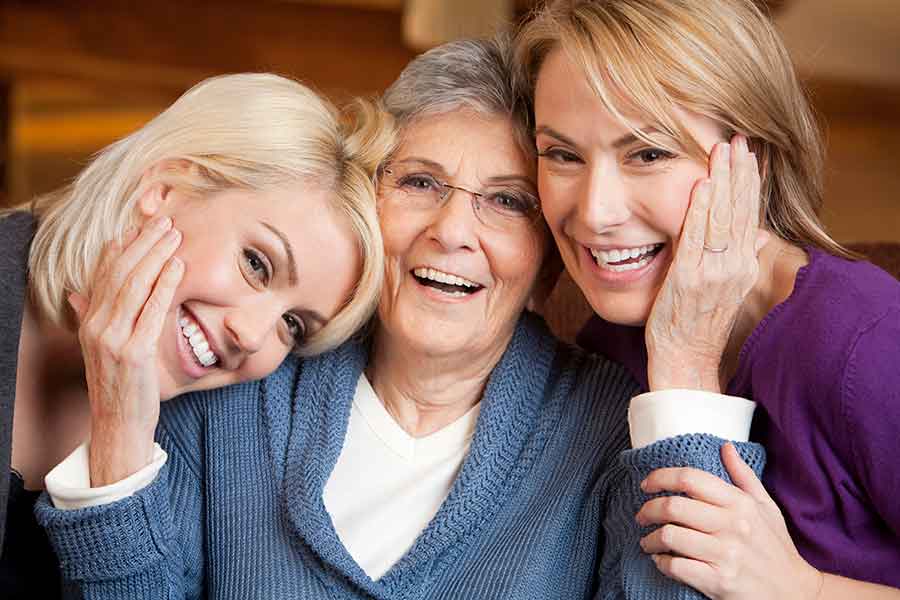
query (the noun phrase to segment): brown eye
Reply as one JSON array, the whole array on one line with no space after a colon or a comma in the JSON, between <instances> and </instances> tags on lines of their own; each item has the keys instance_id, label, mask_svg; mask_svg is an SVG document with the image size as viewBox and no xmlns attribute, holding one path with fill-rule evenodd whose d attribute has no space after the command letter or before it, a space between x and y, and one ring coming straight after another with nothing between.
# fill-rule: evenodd
<instances>
[{"instance_id":1,"label":"brown eye","mask_svg":"<svg viewBox=\"0 0 900 600\"><path fill-rule=\"evenodd\" d=\"M649 164L655 163L665 159L673 158L674 155L658 148L649 148L640 151L635 155L642 163Z\"/></svg>"}]
</instances>

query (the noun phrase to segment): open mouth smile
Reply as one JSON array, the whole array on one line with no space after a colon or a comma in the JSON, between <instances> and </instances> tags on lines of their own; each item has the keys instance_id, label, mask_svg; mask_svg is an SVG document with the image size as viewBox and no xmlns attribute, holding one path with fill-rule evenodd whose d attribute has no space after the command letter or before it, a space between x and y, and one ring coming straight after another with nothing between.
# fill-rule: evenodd
<instances>
[{"instance_id":1,"label":"open mouth smile","mask_svg":"<svg viewBox=\"0 0 900 600\"><path fill-rule=\"evenodd\" d=\"M483 289L482 285L457 275L441 271L428 267L417 267L410 272L417 282L421 285L432 288L451 297L463 297L472 295Z\"/></svg>"}]
</instances>

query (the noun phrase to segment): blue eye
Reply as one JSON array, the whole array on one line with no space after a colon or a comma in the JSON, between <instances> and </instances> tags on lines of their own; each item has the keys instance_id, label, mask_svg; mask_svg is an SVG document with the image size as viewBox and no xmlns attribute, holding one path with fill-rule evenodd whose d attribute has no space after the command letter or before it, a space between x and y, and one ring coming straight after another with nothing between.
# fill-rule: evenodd
<instances>
[{"instance_id":1,"label":"blue eye","mask_svg":"<svg viewBox=\"0 0 900 600\"><path fill-rule=\"evenodd\" d=\"M244 261L250 276L264 284L269 282L271 275L266 261L256 251L249 249L244 249L243 252Z\"/></svg>"},{"instance_id":2,"label":"blue eye","mask_svg":"<svg viewBox=\"0 0 900 600\"><path fill-rule=\"evenodd\" d=\"M282 317L288 328L289 333L297 345L301 344L306 335L306 327L303 320L291 314L286 314Z\"/></svg>"}]
</instances>

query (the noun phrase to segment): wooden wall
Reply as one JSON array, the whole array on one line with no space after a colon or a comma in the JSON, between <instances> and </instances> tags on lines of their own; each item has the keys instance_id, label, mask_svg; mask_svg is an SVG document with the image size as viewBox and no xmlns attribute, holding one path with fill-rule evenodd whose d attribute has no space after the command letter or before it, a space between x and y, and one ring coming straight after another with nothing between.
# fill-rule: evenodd
<instances>
[{"instance_id":1,"label":"wooden wall","mask_svg":"<svg viewBox=\"0 0 900 600\"><path fill-rule=\"evenodd\" d=\"M20 201L57 186L78 171L92 152L141 125L196 81L216 73L244 71L274 71L302 79L337 100L358 94L378 94L415 54L402 43L399 2L385 2L382 9L361 9L356 2L326 5L268 0L216 0L132 2L121 0L0 0L0 167L0 190L5 190L9 202ZM900 99L900 89L813 79L810 83L819 112L827 126L829 151L826 223L842 241L900 240Z\"/></svg>"}]
</instances>

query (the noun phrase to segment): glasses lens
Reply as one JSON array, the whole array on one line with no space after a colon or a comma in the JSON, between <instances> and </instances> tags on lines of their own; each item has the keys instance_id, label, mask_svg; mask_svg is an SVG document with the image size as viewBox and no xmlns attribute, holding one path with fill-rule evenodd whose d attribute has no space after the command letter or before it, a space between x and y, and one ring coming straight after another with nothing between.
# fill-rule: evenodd
<instances>
[{"instance_id":1,"label":"glasses lens","mask_svg":"<svg viewBox=\"0 0 900 600\"><path fill-rule=\"evenodd\" d=\"M440 202L444 194L444 185L432 175L426 172L404 170L391 168L385 171L388 186L397 194L398 199L400 199L411 208L431 208Z\"/></svg>"},{"instance_id":2,"label":"glasses lens","mask_svg":"<svg viewBox=\"0 0 900 600\"><path fill-rule=\"evenodd\" d=\"M487 189L479 202L481 209L478 213L483 223L493 228L500 229L507 229L528 226L537 220L540 214L537 199L530 193L515 188Z\"/></svg>"}]
</instances>

